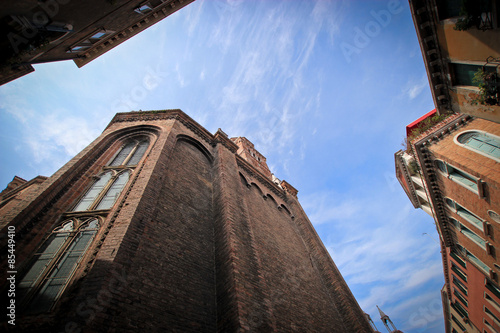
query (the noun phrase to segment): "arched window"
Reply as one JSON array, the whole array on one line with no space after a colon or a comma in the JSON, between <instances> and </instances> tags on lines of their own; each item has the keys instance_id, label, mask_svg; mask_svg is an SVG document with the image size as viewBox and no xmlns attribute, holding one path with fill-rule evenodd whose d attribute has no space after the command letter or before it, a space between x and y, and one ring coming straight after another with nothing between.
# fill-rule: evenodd
<instances>
[{"instance_id":1,"label":"arched window","mask_svg":"<svg viewBox=\"0 0 500 333\"><path fill-rule=\"evenodd\" d=\"M112 177L113 173L112 171L109 171L100 176L100 177L92 186L89 190L80 201L72 211L82 211L89 210L93 204L107 185Z\"/></svg>"},{"instance_id":2,"label":"arched window","mask_svg":"<svg viewBox=\"0 0 500 333\"><path fill-rule=\"evenodd\" d=\"M114 204L121 193L121 192L126 184L127 184L130 174L129 170L120 174L109 188L104 196L95 209L110 209Z\"/></svg>"},{"instance_id":3,"label":"arched window","mask_svg":"<svg viewBox=\"0 0 500 333\"><path fill-rule=\"evenodd\" d=\"M463 132L456 136L456 141L455 142L464 147L471 150L500 162L500 138L498 137L482 131L467 131Z\"/></svg>"},{"instance_id":4,"label":"arched window","mask_svg":"<svg viewBox=\"0 0 500 333\"><path fill-rule=\"evenodd\" d=\"M78 204L74 207L72 211L79 211L109 209L113 206L129 179L131 171L127 170L113 177L113 171L108 171L101 175L99 179L97 180L80 200Z\"/></svg>"},{"instance_id":5,"label":"arched window","mask_svg":"<svg viewBox=\"0 0 500 333\"><path fill-rule=\"evenodd\" d=\"M129 142L123 146L120 150L108 164L109 166L113 166L128 165L128 166L137 165L147 149L149 145L149 140L143 138L139 140L134 140Z\"/></svg>"},{"instance_id":6,"label":"arched window","mask_svg":"<svg viewBox=\"0 0 500 333\"><path fill-rule=\"evenodd\" d=\"M27 272L21 280L18 286L18 298L23 306L25 306L28 312L32 313L49 311L60 296L90 245L96 234L99 228L99 221L95 218L80 218L63 222L59 227L55 228L47 239L37 251L31 261L30 266Z\"/></svg>"},{"instance_id":7,"label":"arched window","mask_svg":"<svg viewBox=\"0 0 500 333\"><path fill-rule=\"evenodd\" d=\"M458 229L460 229L460 223L455 219L451 217L448 217L448 219L453 226Z\"/></svg>"},{"instance_id":8,"label":"arched window","mask_svg":"<svg viewBox=\"0 0 500 333\"><path fill-rule=\"evenodd\" d=\"M487 212L490 217L496 222L500 223L500 214L496 213L495 211L489 210L487 211L489 212Z\"/></svg>"}]
</instances>

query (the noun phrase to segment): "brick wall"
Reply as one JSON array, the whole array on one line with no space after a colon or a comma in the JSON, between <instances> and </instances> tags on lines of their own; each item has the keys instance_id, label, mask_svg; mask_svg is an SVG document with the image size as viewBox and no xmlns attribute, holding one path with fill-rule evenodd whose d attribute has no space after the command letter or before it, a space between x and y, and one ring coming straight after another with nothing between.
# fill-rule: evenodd
<instances>
[{"instance_id":1,"label":"brick wall","mask_svg":"<svg viewBox=\"0 0 500 333\"><path fill-rule=\"evenodd\" d=\"M182 332L263 332L269 331L304 332L370 332L363 314L294 195L289 194L236 155L237 146L220 132L213 136L179 110L153 112L119 114L99 138L43 184L40 195L31 200L25 199L13 219L4 222L26 228L17 241L24 246L19 265L26 267L26 261L48 233L91 184L93 175L97 175L124 142L118 140L138 131L150 137L151 145L112 209L100 213L102 226L52 313L24 317L20 311L18 320L22 329L42 332L65 331L72 332L159 331Z\"/></svg>"}]
</instances>

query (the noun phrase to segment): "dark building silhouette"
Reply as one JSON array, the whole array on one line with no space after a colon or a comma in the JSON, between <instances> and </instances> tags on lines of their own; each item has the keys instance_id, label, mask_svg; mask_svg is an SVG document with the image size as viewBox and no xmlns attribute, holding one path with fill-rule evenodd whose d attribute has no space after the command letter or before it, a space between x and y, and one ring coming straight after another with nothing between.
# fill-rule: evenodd
<instances>
[{"instance_id":1,"label":"dark building silhouette","mask_svg":"<svg viewBox=\"0 0 500 333\"><path fill-rule=\"evenodd\" d=\"M500 7L499 0L409 0L410 7L428 78L431 91L438 114L459 113L466 114L496 122L500 122Z\"/></svg>"},{"instance_id":2,"label":"dark building silhouette","mask_svg":"<svg viewBox=\"0 0 500 333\"><path fill-rule=\"evenodd\" d=\"M264 158L246 138L231 138L219 129L214 136L180 110L118 113L99 137L52 176L30 184L17 177L0 198L0 221L3 235L0 258L4 294L14 287L16 295L6 300L15 304L15 329L36 332L133 332L137 331L180 332L371 332L370 325L300 205L295 188L285 181L280 181L271 174ZM10 237L15 240L16 263L9 267L7 257ZM7 329L14 329L8 316L2 326ZM13 275L15 284L8 281Z\"/></svg>"},{"instance_id":3,"label":"dark building silhouette","mask_svg":"<svg viewBox=\"0 0 500 333\"><path fill-rule=\"evenodd\" d=\"M78 0L19 0L4 2L0 8L0 77L0 85L34 71L33 64L67 60L73 60L77 66L81 67L91 61L173 13L194 1L190 0Z\"/></svg>"}]
</instances>

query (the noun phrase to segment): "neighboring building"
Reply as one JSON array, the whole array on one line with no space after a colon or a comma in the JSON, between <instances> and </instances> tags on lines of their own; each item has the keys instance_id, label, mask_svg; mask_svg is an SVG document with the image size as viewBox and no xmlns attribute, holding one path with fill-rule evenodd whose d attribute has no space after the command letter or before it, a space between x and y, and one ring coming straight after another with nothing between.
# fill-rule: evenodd
<instances>
[{"instance_id":1,"label":"neighboring building","mask_svg":"<svg viewBox=\"0 0 500 333\"><path fill-rule=\"evenodd\" d=\"M219 129L214 136L180 110L118 113L99 137L52 176L17 198L16 204L0 207L0 226L4 234L15 235L15 265L8 266L8 241L2 237L0 255L1 281L8 284L2 291L16 287L16 296L6 299L15 305L15 329L33 332L120 332L143 331L207 332L371 332L370 325L300 205L296 190L288 183L272 176L264 158L246 138L229 138ZM18 179L1 195L6 201L22 182ZM17 284L10 284L7 278L13 275ZM14 328L4 320L3 329Z\"/></svg>"},{"instance_id":2,"label":"neighboring building","mask_svg":"<svg viewBox=\"0 0 500 333\"><path fill-rule=\"evenodd\" d=\"M500 262L500 124L466 115L455 114L447 116L438 116L434 110L407 127L407 151L400 150L395 154L396 176L415 208L421 208L434 218L441 242L445 282L445 286L442 291L445 320L447 332L500 332L500 291L499 284Z\"/></svg>"},{"instance_id":3,"label":"neighboring building","mask_svg":"<svg viewBox=\"0 0 500 333\"><path fill-rule=\"evenodd\" d=\"M500 68L500 31L499 27L500 11L500 1L496 0L409 0L411 11L422 53L435 105L439 114L446 114L451 112L466 114L500 123ZM474 75L481 70L485 71L480 81L474 81ZM481 90L478 86L481 81L484 86Z\"/></svg>"},{"instance_id":4,"label":"neighboring building","mask_svg":"<svg viewBox=\"0 0 500 333\"><path fill-rule=\"evenodd\" d=\"M79 68L173 13L195 0L90 0L80 1L58 0L20 0L5 2L0 9L0 47L2 51L0 57L0 85L34 71L33 64L67 60L73 60Z\"/></svg>"}]
</instances>

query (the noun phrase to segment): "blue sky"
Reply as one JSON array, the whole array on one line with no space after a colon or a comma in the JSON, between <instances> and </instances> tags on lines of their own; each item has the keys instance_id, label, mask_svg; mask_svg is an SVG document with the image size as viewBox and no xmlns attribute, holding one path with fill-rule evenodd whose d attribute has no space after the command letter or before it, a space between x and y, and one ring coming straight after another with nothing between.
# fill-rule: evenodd
<instances>
[{"instance_id":1,"label":"blue sky","mask_svg":"<svg viewBox=\"0 0 500 333\"><path fill-rule=\"evenodd\" d=\"M80 69L70 62L36 65L34 73L0 87L0 148L1 162L0 185L3 189L15 175L28 179L40 175L49 176L100 134L116 112L180 108L214 134L219 127L230 136L246 136L266 158L272 172L298 189L300 201L362 308L371 315L380 331L384 331L375 305L380 306L405 333L444 332L440 293L444 282L437 233L432 219L421 210L415 210L394 176L394 153L401 148L406 125L434 108L414 27L406 1L303 1L199 0Z\"/></svg>"}]
</instances>

